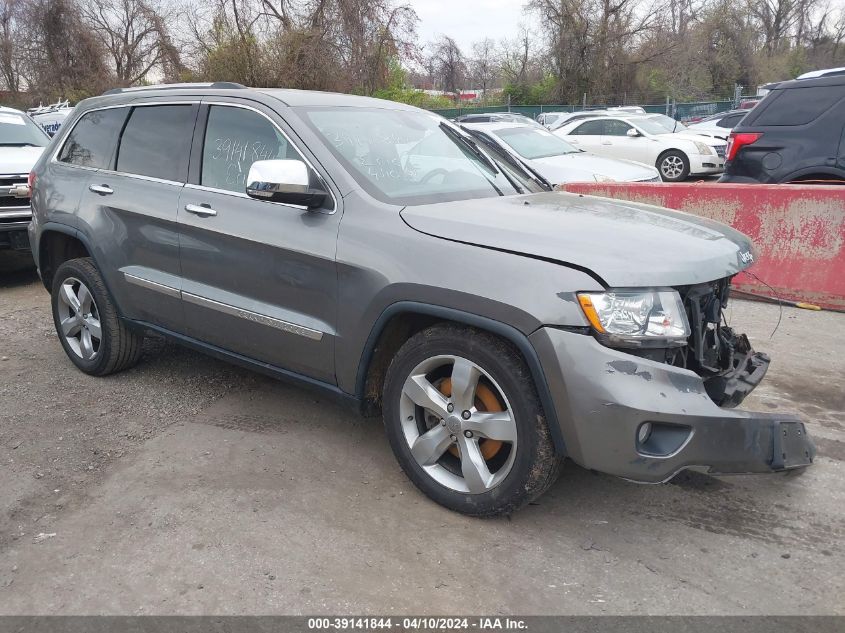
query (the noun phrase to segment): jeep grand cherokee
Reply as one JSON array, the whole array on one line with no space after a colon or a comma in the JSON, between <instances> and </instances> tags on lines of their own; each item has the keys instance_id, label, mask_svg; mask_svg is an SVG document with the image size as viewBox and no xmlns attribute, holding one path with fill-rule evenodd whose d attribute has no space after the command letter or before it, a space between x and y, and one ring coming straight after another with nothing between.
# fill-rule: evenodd
<instances>
[{"instance_id":1,"label":"jeep grand cherokee","mask_svg":"<svg viewBox=\"0 0 845 633\"><path fill-rule=\"evenodd\" d=\"M768 472L809 465L816 451L800 420L792 415L733 410L764 376L770 360L722 320L732 277L752 263L752 246L746 237L723 224L660 208L556 192L530 193L459 128L434 114L405 105L362 97L289 90L256 90L230 83L118 90L80 103L34 169L30 242L51 302L58 338L71 361L83 372L103 377L138 361L144 334L154 331L212 355L331 393L368 414L382 412L389 441L406 474L424 493L449 508L477 516L512 512L549 488L565 456L585 467L644 482L663 482L689 467L716 473Z\"/></svg>"}]
</instances>

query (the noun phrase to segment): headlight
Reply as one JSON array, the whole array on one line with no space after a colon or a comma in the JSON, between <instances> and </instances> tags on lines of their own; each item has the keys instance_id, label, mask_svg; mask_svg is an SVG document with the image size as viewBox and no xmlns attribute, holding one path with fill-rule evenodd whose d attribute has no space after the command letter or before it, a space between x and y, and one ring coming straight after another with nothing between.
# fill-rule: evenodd
<instances>
[{"instance_id":1,"label":"headlight","mask_svg":"<svg viewBox=\"0 0 845 633\"><path fill-rule=\"evenodd\" d=\"M711 155L715 154L711 146L705 144L697 141L693 141L699 153L705 155Z\"/></svg>"},{"instance_id":2,"label":"headlight","mask_svg":"<svg viewBox=\"0 0 845 633\"><path fill-rule=\"evenodd\" d=\"M640 347L679 346L686 344L690 329L683 303L676 290L611 290L603 293L578 293L579 302L586 316L599 338L610 346Z\"/></svg>"}]
</instances>

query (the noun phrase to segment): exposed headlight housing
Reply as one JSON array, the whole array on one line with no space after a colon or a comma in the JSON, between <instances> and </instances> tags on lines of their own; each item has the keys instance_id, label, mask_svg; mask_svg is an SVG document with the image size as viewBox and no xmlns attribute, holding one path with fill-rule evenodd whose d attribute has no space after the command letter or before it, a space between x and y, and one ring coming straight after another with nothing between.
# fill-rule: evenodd
<instances>
[{"instance_id":1,"label":"exposed headlight housing","mask_svg":"<svg viewBox=\"0 0 845 633\"><path fill-rule=\"evenodd\" d=\"M704 143L697 141L693 141L699 153L703 155L715 155L715 152L712 147Z\"/></svg>"},{"instance_id":2,"label":"exposed headlight housing","mask_svg":"<svg viewBox=\"0 0 845 633\"><path fill-rule=\"evenodd\" d=\"M670 290L610 290L606 292L590 292L578 293L579 302L597 337L606 345L619 347L675 347L685 345L690 334L690 328L683 303L677 291Z\"/></svg>"},{"instance_id":3,"label":"exposed headlight housing","mask_svg":"<svg viewBox=\"0 0 845 633\"><path fill-rule=\"evenodd\" d=\"M597 182L617 182L614 178L600 174L594 174L594 180Z\"/></svg>"}]
</instances>

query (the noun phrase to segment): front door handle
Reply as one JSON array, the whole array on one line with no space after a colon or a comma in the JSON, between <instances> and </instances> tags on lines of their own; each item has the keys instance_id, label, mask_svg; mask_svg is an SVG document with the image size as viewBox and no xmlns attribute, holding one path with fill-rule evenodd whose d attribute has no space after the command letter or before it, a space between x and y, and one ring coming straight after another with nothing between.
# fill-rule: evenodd
<instances>
[{"instance_id":1,"label":"front door handle","mask_svg":"<svg viewBox=\"0 0 845 633\"><path fill-rule=\"evenodd\" d=\"M610 141L602 141L602 145L612 145L612 142Z\"/></svg>"},{"instance_id":2,"label":"front door handle","mask_svg":"<svg viewBox=\"0 0 845 633\"><path fill-rule=\"evenodd\" d=\"M110 195L114 193L113 189L107 185L99 185L93 184L89 186L89 191L102 195Z\"/></svg>"},{"instance_id":3,"label":"front door handle","mask_svg":"<svg viewBox=\"0 0 845 633\"><path fill-rule=\"evenodd\" d=\"M216 216L217 212L213 209L207 204L196 205L192 204L187 204L185 207L185 211L203 217Z\"/></svg>"}]
</instances>

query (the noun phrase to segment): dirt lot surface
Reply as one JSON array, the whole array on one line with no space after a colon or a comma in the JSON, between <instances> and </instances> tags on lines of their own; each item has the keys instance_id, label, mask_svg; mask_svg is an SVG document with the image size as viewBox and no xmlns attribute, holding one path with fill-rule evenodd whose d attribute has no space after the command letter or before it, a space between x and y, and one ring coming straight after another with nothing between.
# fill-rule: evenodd
<instances>
[{"instance_id":1,"label":"dirt lot surface","mask_svg":"<svg viewBox=\"0 0 845 633\"><path fill-rule=\"evenodd\" d=\"M768 339L779 318L778 306L734 301L730 319L774 358L768 378L744 407L801 412L819 446L818 462L802 475L722 478L687 473L666 486L641 486L567 465L559 482L535 504L507 519L467 519L431 503L411 486L392 457L378 419L362 419L309 393L154 339L147 339L143 361L134 369L106 379L92 379L75 370L56 341L45 292L32 271L0 275L0 614L239 614L368 613L469 614L706 614L845 614L845 390L845 315L785 308L776 335Z\"/></svg>"}]
</instances>

